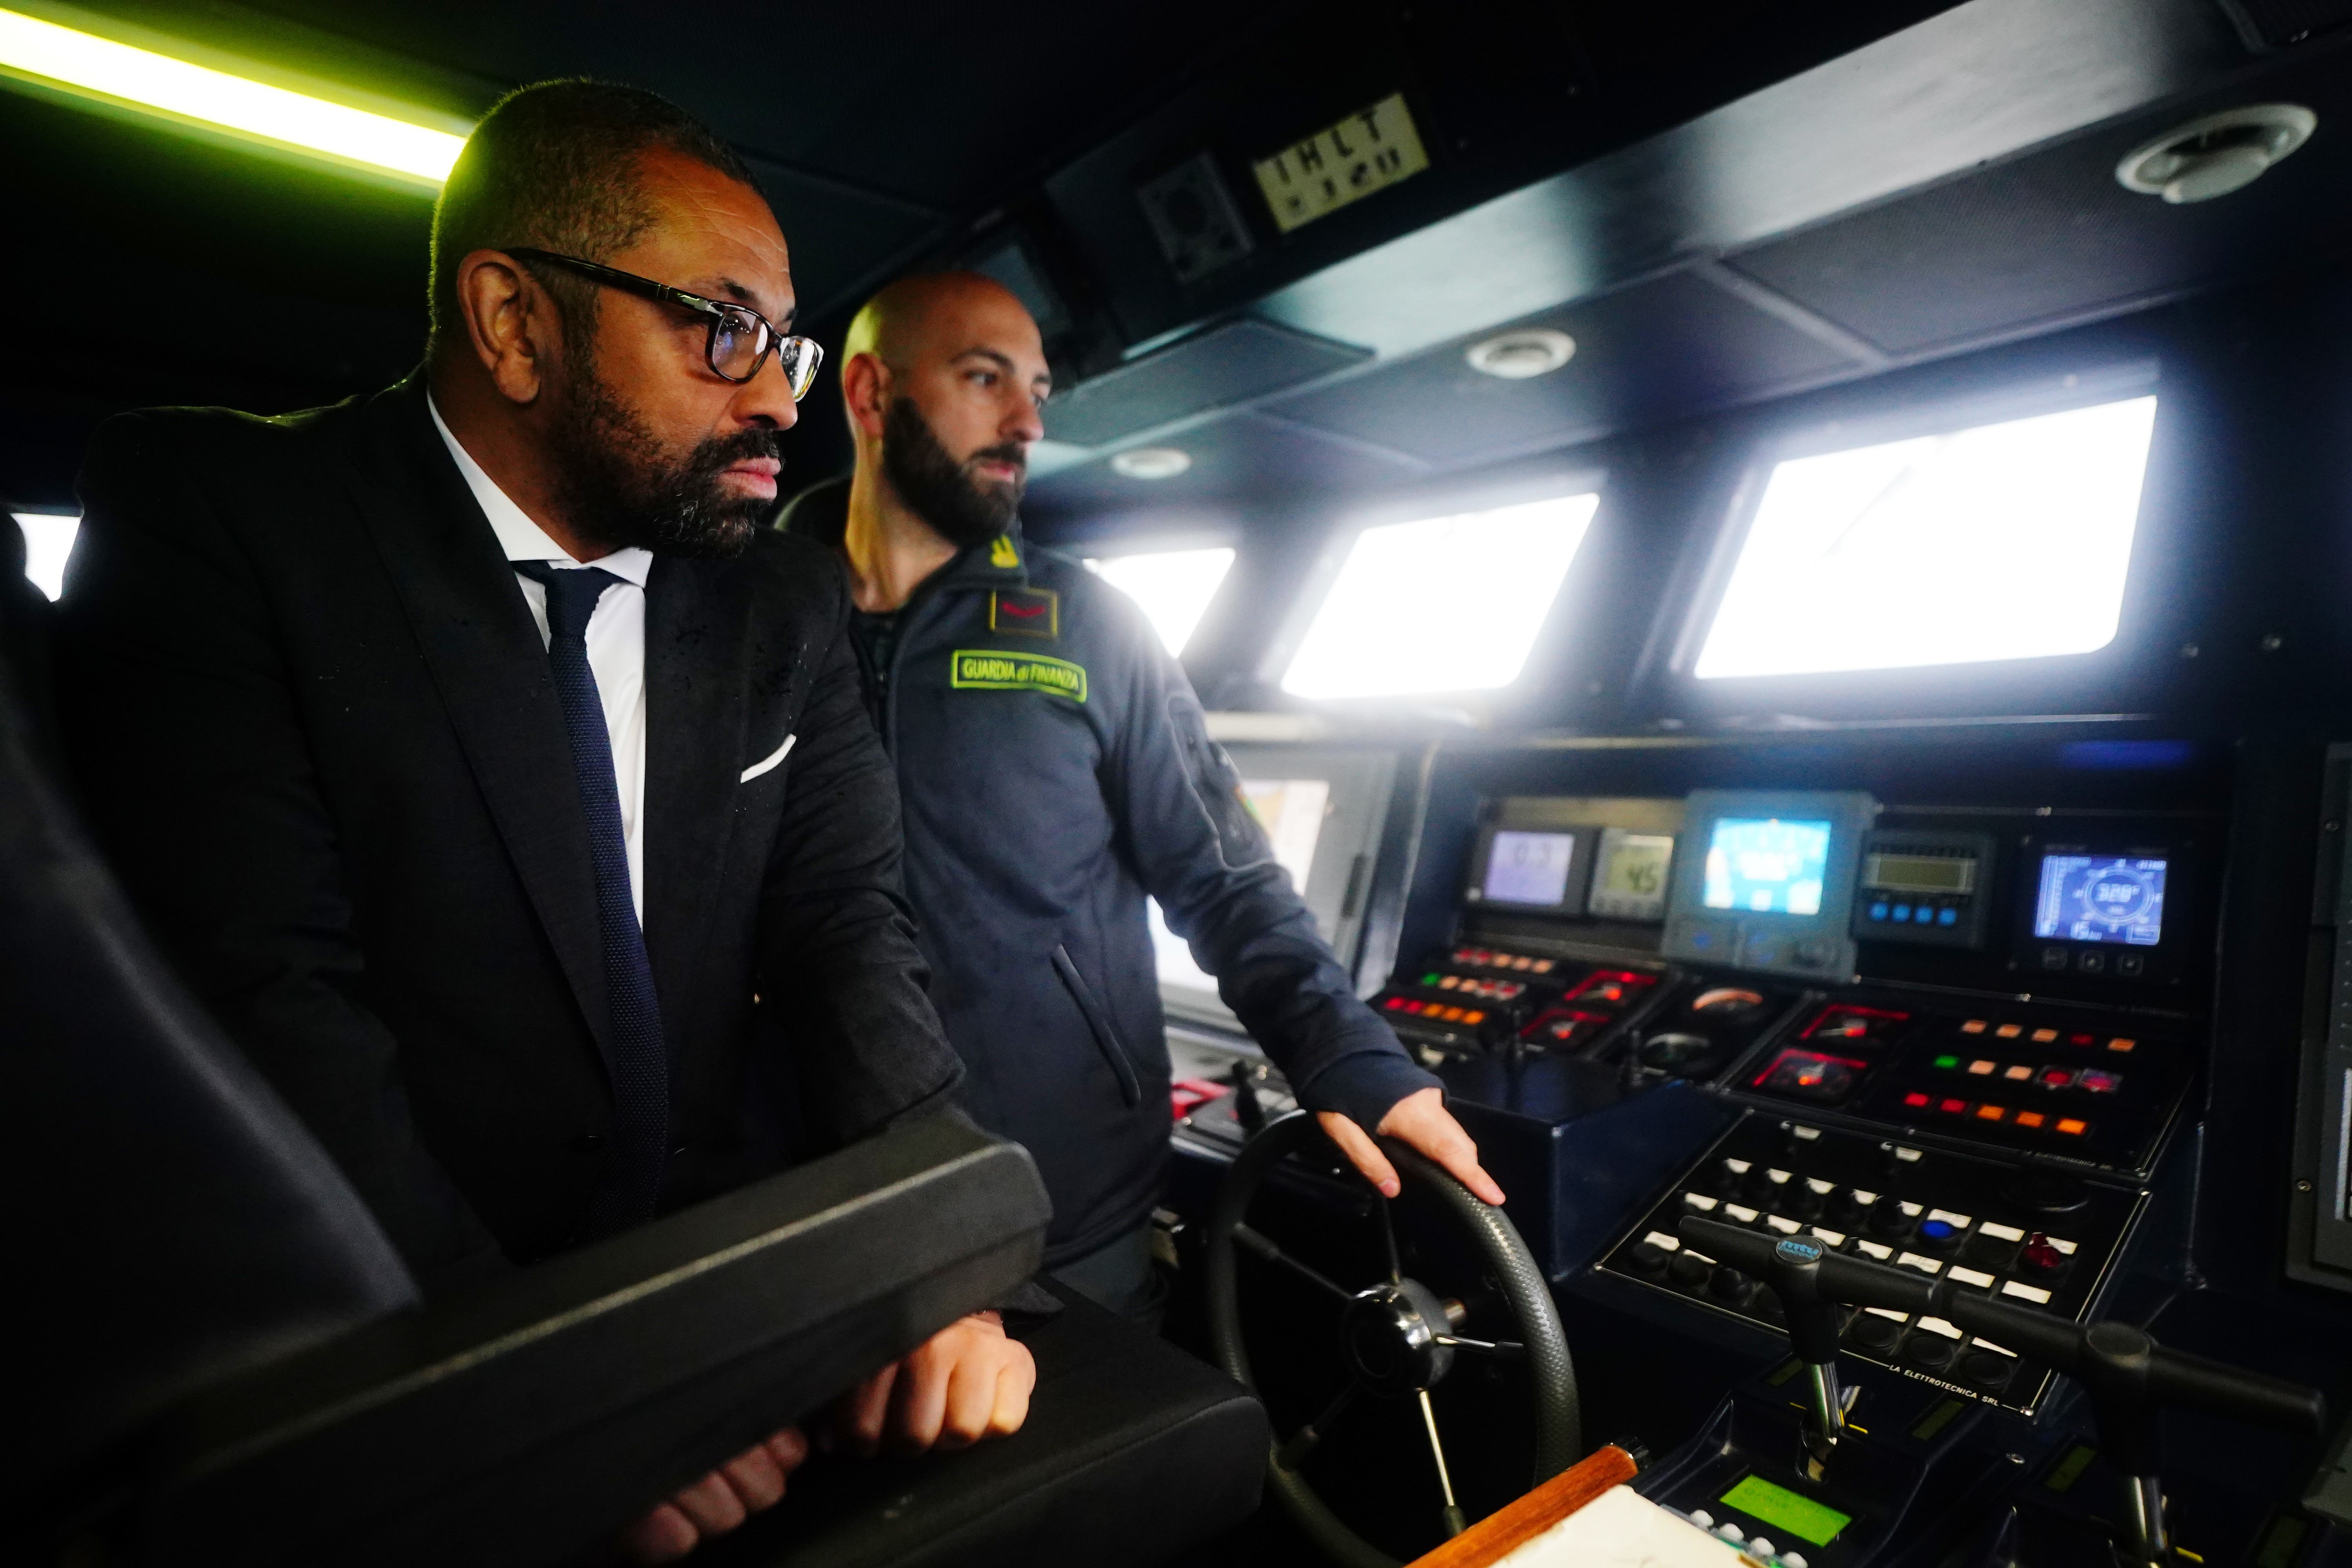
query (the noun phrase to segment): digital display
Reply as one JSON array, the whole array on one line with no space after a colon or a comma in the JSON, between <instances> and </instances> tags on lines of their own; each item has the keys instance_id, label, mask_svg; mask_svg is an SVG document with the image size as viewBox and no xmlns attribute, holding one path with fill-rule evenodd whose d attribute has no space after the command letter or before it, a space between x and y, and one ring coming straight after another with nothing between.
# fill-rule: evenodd
<instances>
[{"instance_id":1,"label":"digital display","mask_svg":"<svg viewBox=\"0 0 2352 1568\"><path fill-rule=\"evenodd\" d=\"M1487 901L1555 909L1565 900L1578 837L1570 833L1498 830L1493 836L1481 890Z\"/></svg>"},{"instance_id":2,"label":"digital display","mask_svg":"<svg viewBox=\"0 0 2352 1568\"><path fill-rule=\"evenodd\" d=\"M1721 817L1716 820L1704 868L1702 902L1707 909L1810 916L1821 911L1832 831L1830 821Z\"/></svg>"},{"instance_id":3,"label":"digital display","mask_svg":"<svg viewBox=\"0 0 2352 1568\"><path fill-rule=\"evenodd\" d=\"M1675 839L1670 835L1636 833L1612 828L1604 833L1589 907L1594 914L1623 919L1656 921L1663 916Z\"/></svg>"},{"instance_id":4,"label":"digital display","mask_svg":"<svg viewBox=\"0 0 2352 1568\"><path fill-rule=\"evenodd\" d=\"M1967 858L1888 854L1871 854L1865 864L1864 885L1874 889L1902 892L1937 892L1961 893L1972 891L1977 861Z\"/></svg>"},{"instance_id":5,"label":"digital display","mask_svg":"<svg viewBox=\"0 0 2352 1568\"><path fill-rule=\"evenodd\" d=\"M2048 853L2042 856L2032 930L2036 938L2149 947L2160 942L2168 861L2163 858Z\"/></svg>"},{"instance_id":6,"label":"digital display","mask_svg":"<svg viewBox=\"0 0 2352 1568\"><path fill-rule=\"evenodd\" d=\"M1738 1510L1780 1532L1818 1547L1828 1545L1852 1521L1852 1517L1814 1500L1751 1474L1721 1496L1718 1501Z\"/></svg>"}]
</instances>

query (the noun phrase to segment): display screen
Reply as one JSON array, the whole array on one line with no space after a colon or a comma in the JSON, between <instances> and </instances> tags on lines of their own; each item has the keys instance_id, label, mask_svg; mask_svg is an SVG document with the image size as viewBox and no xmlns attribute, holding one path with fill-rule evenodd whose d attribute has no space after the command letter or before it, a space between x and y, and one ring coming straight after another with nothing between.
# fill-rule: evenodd
<instances>
[{"instance_id":1,"label":"display screen","mask_svg":"<svg viewBox=\"0 0 2352 1568\"><path fill-rule=\"evenodd\" d=\"M1487 901L1556 909L1565 899L1578 837L1571 833L1499 830L1494 834L1480 891Z\"/></svg>"},{"instance_id":2,"label":"display screen","mask_svg":"<svg viewBox=\"0 0 2352 1568\"><path fill-rule=\"evenodd\" d=\"M1972 858L1878 854L1872 854L1867 860L1864 885L1891 891L1965 893L1972 890L1977 862Z\"/></svg>"},{"instance_id":3,"label":"display screen","mask_svg":"<svg viewBox=\"0 0 2352 1568\"><path fill-rule=\"evenodd\" d=\"M2160 858L2050 853L2042 859L2033 929L2036 938L2152 947L2160 942L2168 861Z\"/></svg>"},{"instance_id":4,"label":"display screen","mask_svg":"<svg viewBox=\"0 0 2352 1568\"><path fill-rule=\"evenodd\" d=\"M1781 1532L1818 1547L1828 1545L1852 1521L1852 1517L1814 1500L1751 1474L1721 1496L1720 1501Z\"/></svg>"},{"instance_id":5,"label":"display screen","mask_svg":"<svg viewBox=\"0 0 2352 1568\"><path fill-rule=\"evenodd\" d=\"M1821 911L1832 831L1830 821L1719 817L1715 823L1706 859L1702 902L1710 909L1811 916Z\"/></svg>"},{"instance_id":6,"label":"display screen","mask_svg":"<svg viewBox=\"0 0 2352 1568\"><path fill-rule=\"evenodd\" d=\"M1675 842L1672 835L1654 835L1612 830L1604 835L1601 858L1597 869L1590 907L1597 913L1635 919L1659 919L1663 912Z\"/></svg>"}]
</instances>

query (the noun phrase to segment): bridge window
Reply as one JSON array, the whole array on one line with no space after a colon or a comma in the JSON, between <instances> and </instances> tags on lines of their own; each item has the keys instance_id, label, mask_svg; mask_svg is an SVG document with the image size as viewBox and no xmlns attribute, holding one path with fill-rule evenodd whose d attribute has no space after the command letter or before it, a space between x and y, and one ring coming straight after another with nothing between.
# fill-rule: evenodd
<instances>
[{"instance_id":1,"label":"bridge window","mask_svg":"<svg viewBox=\"0 0 2352 1568\"><path fill-rule=\"evenodd\" d=\"M1135 600L1161 637L1171 657L1181 654L1232 565L1236 552L1229 547L1144 552L1087 559L1085 564Z\"/></svg>"},{"instance_id":2,"label":"bridge window","mask_svg":"<svg viewBox=\"0 0 2352 1568\"><path fill-rule=\"evenodd\" d=\"M1598 495L1585 492L1474 512L1367 528L1359 533L1281 681L1284 690L1304 698L1338 699L1465 691L1506 687L1518 678L1598 507Z\"/></svg>"},{"instance_id":3,"label":"bridge window","mask_svg":"<svg viewBox=\"0 0 2352 1568\"><path fill-rule=\"evenodd\" d=\"M2149 395L1916 438L1787 458L1773 468L1694 670L1700 679L1908 668L2091 653L2116 637L2158 399Z\"/></svg>"},{"instance_id":4,"label":"bridge window","mask_svg":"<svg viewBox=\"0 0 2352 1568\"><path fill-rule=\"evenodd\" d=\"M62 596L64 569L79 523L79 514L18 511L12 514L23 533L26 548L26 575L52 601Z\"/></svg>"}]
</instances>

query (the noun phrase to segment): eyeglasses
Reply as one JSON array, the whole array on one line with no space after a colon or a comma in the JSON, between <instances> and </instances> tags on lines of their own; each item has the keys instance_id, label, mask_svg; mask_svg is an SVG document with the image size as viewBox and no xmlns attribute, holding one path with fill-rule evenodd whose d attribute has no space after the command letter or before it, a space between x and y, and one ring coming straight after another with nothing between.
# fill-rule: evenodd
<instances>
[{"instance_id":1,"label":"eyeglasses","mask_svg":"<svg viewBox=\"0 0 2352 1568\"><path fill-rule=\"evenodd\" d=\"M824 358L823 347L809 338L782 334L757 311L740 304L714 300L599 264L533 247L509 247L505 253L523 259L546 262L571 269L599 283L707 316L709 321L705 357L714 373L731 383L748 383L758 374L772 352L777 355L795 403L804 397Z\"/></svg>"}]
</instances>

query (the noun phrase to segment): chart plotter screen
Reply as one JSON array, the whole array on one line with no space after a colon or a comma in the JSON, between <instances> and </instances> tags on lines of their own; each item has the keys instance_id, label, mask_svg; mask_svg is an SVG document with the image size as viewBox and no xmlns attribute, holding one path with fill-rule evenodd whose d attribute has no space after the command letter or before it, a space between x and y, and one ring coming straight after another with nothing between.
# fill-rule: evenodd
<instances>
[{"instance_id":1,"label":"chart plotter screen","mask_svg":"<svg viewBox=\"0 0 2352 1568\"><path fill-rule=\"evenodd\" d=\"M2045 854L2042 860L2033 929L2036 938L2151 947L2160 942L2168 864L2165 858L2059 854Z\"/></svg>"},{"instance_id":2,"label":"chart plotter screen","mask_svg":"<svg viewBox=\"0 0 2352 1568\"><path fill-rule=\"evenodd\" d=\"M1832 824L1825 820L1755 819L1725 817L1716 820L1706 858L1702 900L1706 908L1810 916L1821 912Z\"/></svg>"},{"instance_id":3,"label":"chart plotter screen","mask_svg":"<svg viewBox=\"0 0 2352 1568\"><path fill-rule=\"evenodd\" d=\"M1494 833L1482 889L1486 901L1547 908L1558 907L1565 899L1578 837L1569 833L1501 830Z\"/></svg>"}]
</instances>

